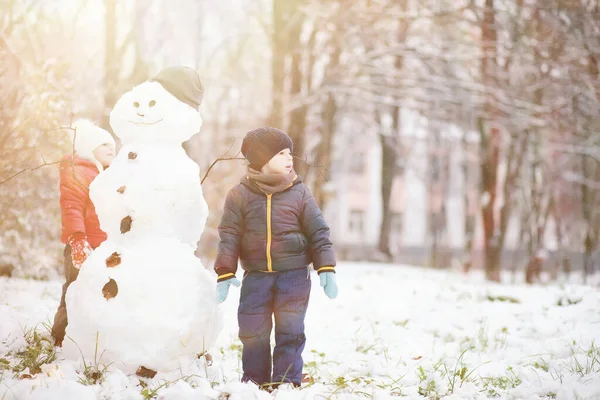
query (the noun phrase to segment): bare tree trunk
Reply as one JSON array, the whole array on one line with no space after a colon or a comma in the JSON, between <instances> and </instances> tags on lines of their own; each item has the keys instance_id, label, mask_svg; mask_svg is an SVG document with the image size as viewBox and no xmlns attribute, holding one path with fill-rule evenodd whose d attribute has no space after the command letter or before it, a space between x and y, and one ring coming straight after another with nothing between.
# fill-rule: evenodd
<instances>
[{"instance_id":1,"label":"bare tree trunk","mask_svg":"<svg viewBox=\"0 0 600 400\"><path fill-rule=\"evenodd\" d=\"M303 26L303 15L299 12L297 0L273 0L273 39L272 66L272 111L271 124L276 127L287 131L294 144L294 153L296 157L295 168L298 173L305 177L308 171L307 155L305 145L306 117L308 110L308 106L304 104L293 109L290 114L288 127L286 128L285 101L301 94L305 78L303 71L303 53L300 47L300 38ZM289 76L289 93L286 78L286 64L288 60L290 65Z\"/></svg>"},{"instance_id":2,"label":"bare tree trunk","mask_svg":"<svg viewBox=\"0 0 600 400\"><path fill-rule=\"evenodd\" d=\"M333 140L336 128L336 122L337 104L333 94L329 94L322 113L323 127L320 143L317 152L317 159L320 171L316 174L313 194L318 205L323 209L327 201L327 197L324 190L324 186L328 178L327 173L331 165L332 148Z\"/></svg>"},{"instance_id":3,"label":"bare tree trunk","mask_svg":"<svg viewBox=\"0 0 600 400\"><path fill-rule=\"evenodd\" d=\"M497 200L498 172L500 157L500 130L493 124L486 124L486 118L493 118L495 112L490 94L487 94L484 109L485 117L480 117L479 122L481 161L481 187L484 198L481 209L484 235L484 266L486 279L500 282L500 271L501 249L498 225L494 214ZM495 87L495 76L497 64L496 55L497 36L494 4L494 0L486 0L481 30L482 34L482 46L484 55L481 65L481 74L483 81L487 88Z\"/></svg>"},{"instance_id":4,"label":"bare tree trunk","mask_svg":"<svg viewBox=\"0 0 600 400\"><path fill-rule=\"evenodd\" d=\"M115 104L117 99L116 86L119 79L119 75L117 53L117 35L116 0L105 0L105 49L104 72L104 105L102 119L102 127L111 131L109 120L109 112Z\"/></svg>"},{"instance_id":5,"label":"bare tree trunk","mask_svg":"<svg viewBox=\"0 0 600 400\"><path fill-rule=\"evenodd\" d=\"M496 222L495 211L497 196L497 177L499 162L499 148L498 141L499 131L495 128L490 128L489 133L481 120L480 131L482 139L481 144L481 149L483 157L481 161L481 181L484 198L482 206L482 216L484 239L484 268L487 279L494 281L500 281L500 266L501 252L499 227Z\"/></svg>"},{"instance_id":6,"label":"bare tree trunk","mask_svg":"<svg viewBox=\"0 0 600 400\"><path fill-rule=\"evenodd\" d=\"M143 36L143 22L147 12L147 4L141 0L135 0L135 12L133 17L134 19L132 40L135 47L135 57L134 66L129 80L132 85L137 85L143 82L149 78L149 70L147 62L142 57L141 45ZM126 47L127 43L124 44Z\"/></svg>"},{"instance_id":7,"label":"bare tree trunk","mask_svg":"<svg viewBox=\"0 0 600 400\"><path fill-rule=\"evenodd\" d=\"M592 257L592 237L590 224L591 210L590 198L591 198L590 190L587 184L590 174L589 157L585 154L581 154L581 163L582 173L584 181L581 185L582 217L586 224L586 229L583 246L584 248L583 266L584 270L584 283L586 283L588 274L589 276Z\"/></svg>"},{"instance_id":8,"label":"bare tree trunk","mask_svg":"<svg viewBox=\"0 0 600 400\"><path fill-rule=\"evenodd\" d=\"M401 127L401 107L396 106L391 107L392 123L391 133L388 137L380 133L380 140L382 152L381 169L382 220L381 222L378 246L378 250L384 255L391 259L392 255L390 244L392 213L390 209L390 205L393 182L397 171L397 161L399 146L398 146ZM407 38L408 24L402 24L397 34L398 43L405 43ZM404 60L403 56L396 56L394 62L394 67L398 72L403 68ZM401 6L402 11L407 9L407 1L402 1Z\"/></svg>"},{"instance_id":9,"label":"bare tree trunk","mask_svg":"<svg viewBox=\"0 0 600 400\"><path fill-rule=\"evenodd\" d=\"M465 216L465 239L463 263L463 271L467 274L473 266L473 257L474 241L476 222L476 215L469 214Z\"/></svg>"},{"instance_id":10,"label":"bare tree trunk","mask_svg":"<svg viewBox=\"0 0 600 400\"><path fill-rule=\"evenodd\" d=\"M589 154L582 154L581 158L583 181L581 187L582 193L582 212L586 227L586 231L584 241L584 284L587 280L587 276L594 272L593 257L593 253L597 243L598 237L597 238L598 227L593 223L597 218L597 213L594 213L594 205L598 203L598 189L594 190L589 186L588 182L593 182L600 174L598 171L599 168L598 161L593 159ZM600 75L597 58L592 54L589 55L588 73L592 81L596 81ZM600 102L600 89L595 89L595 100ZM592 131L586 122L587 131ZM588 137L589 133L583 135Z\"/></svg>"},{"instance_id":11,"label":"bare tree trunk","mask_svg":"<svg viewBox=\"0 0 600 400\"><path fill-rule=\"evenodd\" d=\"M328 179L328 172L331 166L332 154L332 146L337 126L336 117L338 110L338 106L335 96L331 93L329 93L321 114L321 118L323 122L323 128L321 134L320 142L318 147L316 160L319 168L316 172L313 194L317 203L321 208L325 208L328 197L323 189ZM331 42L333 52L325 74L326 78L324 83L327 83L329 76L329 72L338 67L341 54L341 44L337 32L334 32ZM314 46L317 30L315 29L311 37L309 44L309 48L311 53L310 62L310 68L313 68L316 57ZM308 87L311 88L312 76L309 76L308 83Z\"/></svg>"},{"instance_id":12,"label":"bare tree trunk","mask_svg":"<svg viewBox=\"0 0 600 400\"><path fill-rule=\"evenodd\" d=\"M272 50L272 102L271 125L284 130L284 106L286 87L285 83L286 69L286 61L287 57L293 49L289 45L289 27L291 12L296 6L296 0L273 0L273 22L272 41L273 45Z\"/></svg>"},{"instance_id":13,"label":"bare tree trunk","mask_svg":"<svg viewBox=\"0 0 600 400\"><path fill-rule=\"evenodd\" d=\"M303 104L291 111L289 126L287 132L291 138L294 144L294 154L297 158L294 164L296 171L302 176L307 177L309 166L305 143L306 119L308 108L308 104ZM291 59L291 84L289 97L292 98L301 94L304 80L304 75L302 70L303 58L300 49L300 35L302 24L298 22L294 22L293 27L287 27L290 34L288 44L292 54Z\"/></svg>"},{"instance_id":14,"label":"bare tree trunk","mask_svg":"<svg viewBox=\"0 0 600 400\"><path fill-rule=\"evenodd\" d=\"M465 237L463 261L463 272L468 273L472 267L473 263L473 253L476 223L476 214L472 213L471 210L475 209L476 204L472 204L473 200L471 196L472 183L470 177L470 164L468 159L469 147L467 135L463 135L461 142L462 144L462 151L464 155L464 159L462 165L462 170L464 182L463 196L464 212L464 232Z\"/></svg>"},{"instance_id":15,"label":"bare tree trunk","mask_svg":"<svg viewBox=\"0 0 600 400\"><path fill-rule=\"evenodd\" d=\"M283 98L285 83L285 58L286 54L285 43L285 37L283 34L285 24L283 8L284 0L273 0L273 26L272 41L273 45L272 56L272 102L271 119L270 124L275 127L283 128Z\"/></svg>"},{"instance_id":16,"label":"bare tree trunk","mask_svg":"<svg viewBox=\"0 0 600 400\"><path fill-rule=\"evenodd\" d=\"M439 216L436 202L439 189L441 169L441 163L439 151L440 147L439 138L440 133L436 126L436 132L429 132L430 139L428 142L428 172L427 176L428 198L428 234L431 241L429 250L430 254L430 267L438 268L438 246L439 237L438 232Z\"/></svg>"},{"instance_id":17,"label":"bare tree trunk","mask_svg":"<svg viewBox=\"0 0 600 400\"><path fill-rule=\"evenodd\" d=\"M570 272L570 258L568 254L569 248L565 242L565 240L568 236L564 233L562 217L557 211L556 206L557 208L556 202L553 202L553 206L552 210L555 223L555 234L558 247L558 255L557 262L567 276Z\"/></svg>"},{"instance_id":18,"label":"bare tree trunk","mask_svg":"<svg viewBox=\"0 0 600 400\"><path fill-rule=\"evenodd\" d=\"M449 178L448 173L450 167L449 162L449 157L440 126L436 124L434 128L435 132L429 132L428 171L427 177L428 185L428 220L429 236L431 240L430 249L430 266L434 268L441 267L440 261L447 262L443 253L447 248L445 240L444 242L446 229L446 211L445 204L447 196L447 183Z\"/></svg>"},{"instance_id":19,"label":"bare tree trunk","mask_svg":"<svg viewBox=\"0 0 600 400\"><path fill-rule=\"evenodd\" d=\"M18 158L12 145L18 137L15 131L15 122L25 93L21 76L21 62L11 50L8 42L8 38L5 39L0 36L0 146L0 181L6 179L12 172ZM10 205L0 200L0 209L4 208L8 210ZM0 227L4 228L3 224L0 223Z\"/></svg>"},{"instance_id":20,"label":"bare tree trunk","mask_svg":"<svg viewBox=\"0 0 600 400\"><path fill-rule=\"evenodd\" d=\"M432 150L430 149L428 164L429 168L427 179L428 207L427 217L428 223L428 235L430 239L429 254L429 266L433 268L437 268L438 242L437 228L438 216L434 207L434 200L437 182L436 181L437 174L439 173L439 160L432 154Z\"/></svg>"},{"instance_id":21,"label":"bare tree trunk","mask_svg":"<svg viewBox=\"0 0 600 400\"><path fill-rule=\"evenodd\" d=\"M391 221L392 217L390 207L391 195L397 160L397 150L392 137L381 134L379 136L382 149L381 169L382 179L381 185L382 203L382 218L378 248L379 251L390 259L392 255L390 247ZM399 127L399 111L398 107L394 107L393 124L393 128L392 135L397 135Z\"/></svg>"}]
</instances>

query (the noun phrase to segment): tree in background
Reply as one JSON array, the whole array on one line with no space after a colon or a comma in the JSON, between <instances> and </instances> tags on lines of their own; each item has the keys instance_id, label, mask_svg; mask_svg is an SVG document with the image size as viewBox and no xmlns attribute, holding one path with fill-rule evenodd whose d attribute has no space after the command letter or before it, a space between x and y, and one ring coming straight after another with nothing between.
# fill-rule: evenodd
<instances>
[{"instance_id":1,"label":"tree in background","mask_svg":"<svg viewBox=\"0 0 600 400\"><path fill-rule=\"evenodd\" d=\"M58 129L63 121L69 121L71 97L68 91L72 84L67 63L57 55L56 43L66 42L69 38L61 35L65 32L57 27L54 16L21 1L11 1L2 5L6 12L0 22L0 179L2 194L0 198L0 266L4 265L16 275L37 278L45 278L55 276L55 266L59 264L61 246L57 239L60 234L60 212L58 208L58 170L52 166L41 168L18 175L22 171L47 163L54 163L69 149L67 133ZM38 22L33 26L25 28L22 22L34 16Z\"/></svg>"},{"instance_id":2,"label":"tree in background","mask_svg":"<svg viewBox=\"0 0 600 400\"><path fill-rule=\"evenodd\" d=\"M546 2L509 1L429 0L414 3L394 0L249 2L235 8L233 2L197 2L189 7L179 7L185 0L120 3L108 0L95 4L82 1L66 19L50 7L33 7L37 2L4 2L0 36L2 121L0 181L69 151L66 132L54 129L67 125L74 115L101 120L108 128L108 114L119 94L170 63L195 64L207 87L203 110L204 130L185 146L204 172L217 157L235 158L242 137L249 128L267 123L288 131L295 140L298 172L306 178L322 208L332 199L329 178L348 173L339 161L351 140L360 136L379 150L381 224L374 246L391 259L390 210L396 207L392 187L415 167L415 145L426 139L430 152L423 184L440 199L447 200L448 159L437 154L461 153L463 182L460 195L465 209L465 265L483 244L483 263L488 279L499 280L503 252L516 245L515 265L525 265L521 251L531 256L554 232L561 257L582 253L587 271L592 272L600 234L600 214L593 208L600 200L598 59L600 52L598 1L550 0ZM27 224L49 224L56 231L59 227L57 200L45 197L56 194L54 168L47 167L27 173L39 178L23 180L24 173L4 184L9 194L2 201L34 197L40 201L29 214L16 206L2 207L2 262L26 264L12 249L39 247L38 254L53 254L60 246L52 241L57 235L24 228ZM210 207L220 210L223 190L236 182L244 167L243 161L217 164L206 183ZM438 207L428 234L433 253L442 248L446 208ZM80 26L102 10L106 26ZM209 254L213 237L202 246L201 254ZM424 122L410 127L405 114ZM515 229L522 239L513 244ZM446 138L448 132L459 132L454 138ZM420 139L411 130L418 130L424 134Z\"/></svg>"},{"instance_id":3,"label":"tree in background","mask_svg":"<svg viewBox=\"0 0 600 400\"><path fill-rule=\"evenodd\" d=\"M149 68L142 55L141 44L143 32L142 21L148 4L139 0L134 0L132 8L126 16L119 15L116 0L104 0L105 16L104 27L105 32L104 43L104 71L103 88L102 127L111 131L109 120L110 111L120 96L133 86L141 83L149 78ZM131 24L123 23L123 19L131 21ZM127 64L132 65L130 69L124 68ZM127 58L129 50L133 50L131 55ZM124 28L127 32L120 32ZM118 40L121 35L124 39Z\"/></svg>"}]
</instances>

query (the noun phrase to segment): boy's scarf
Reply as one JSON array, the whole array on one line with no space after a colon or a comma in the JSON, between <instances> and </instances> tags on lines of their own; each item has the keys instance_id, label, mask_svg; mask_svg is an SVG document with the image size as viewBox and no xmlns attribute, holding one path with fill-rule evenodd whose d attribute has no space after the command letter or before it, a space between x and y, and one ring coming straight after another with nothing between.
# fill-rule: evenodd
<instances>
[{"instance_id":1,"label":"boy's scarf","mask_svg":"<svg viewBox=\"0 0 600 400\"><path fill-rule=\"evenodd\" d=\"M266 174L249 167L248 172L248 177L260 191L267 195L270 195L276 193L281 192L291 186L292 183L297 176L293 168L288 174Z\"/></svg>"}]
</instances>

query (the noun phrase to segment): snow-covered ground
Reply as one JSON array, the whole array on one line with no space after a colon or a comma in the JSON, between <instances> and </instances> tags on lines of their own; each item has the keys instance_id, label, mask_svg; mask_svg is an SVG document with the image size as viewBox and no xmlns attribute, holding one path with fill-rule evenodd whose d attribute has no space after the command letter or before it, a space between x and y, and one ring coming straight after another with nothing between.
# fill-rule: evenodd
<instances>
[{"instance_id":1,"label":"snow-covered ground","mask_svg":"<svg viewBox=\"0 0 600 400\"><path fill-rule=\"evenodd\" d=\"M325 297L315 275L306 325L307 342L304 359L308 382L300 389L282 388L271 395L241 382L240 342L237 338L236 309L240 290L235 288L222 308L225 318L225 327L211 353L215 362L209 367L203 358L169 375L159 374L151 380L126 375L102 364L102 360L86 360L85 366L62 358L59 351L56 360L41 367L41 374L26 370L16 373L12 370L24 361L25 331L31 339L33 327L47 336L45 325L51 320L59 300L61 282L43 282L4 278L0 280L0 399L139 399L150 398L173 399L259 399L389 398L393 397L463 399L503 398L508 399L600 399L600 291L597 287L572 284L530 286L487 283L476 273L468 278L451 271L437 271L394 265L343 263L338 268L339 297L333 301Z\"/></svg>"}]
</instances>

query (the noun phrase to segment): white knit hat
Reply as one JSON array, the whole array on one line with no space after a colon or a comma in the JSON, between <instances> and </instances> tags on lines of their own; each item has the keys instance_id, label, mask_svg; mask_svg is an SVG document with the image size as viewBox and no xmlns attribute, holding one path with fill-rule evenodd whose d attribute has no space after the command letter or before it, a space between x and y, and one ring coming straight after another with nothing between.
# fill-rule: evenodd
<instances>
[{"instance_id":1,"label":"white knit hat","mask_svg":"<svg viewBox=\"0 0 600 400\"><path fill-rule=\"evenodd\" d=\"M99 127L89 120L85 119L81 119L74 122L71 126L74 129L69 129L72 143L74 140L74 149L77 156L87 159L95 163L99 171L103 171L104 167L102 165L95 157L93 153L96 148L105 144L111 144L113 147L116 146L115 141L111 134L107 131Z\"/></svg>"}]
</instances>

